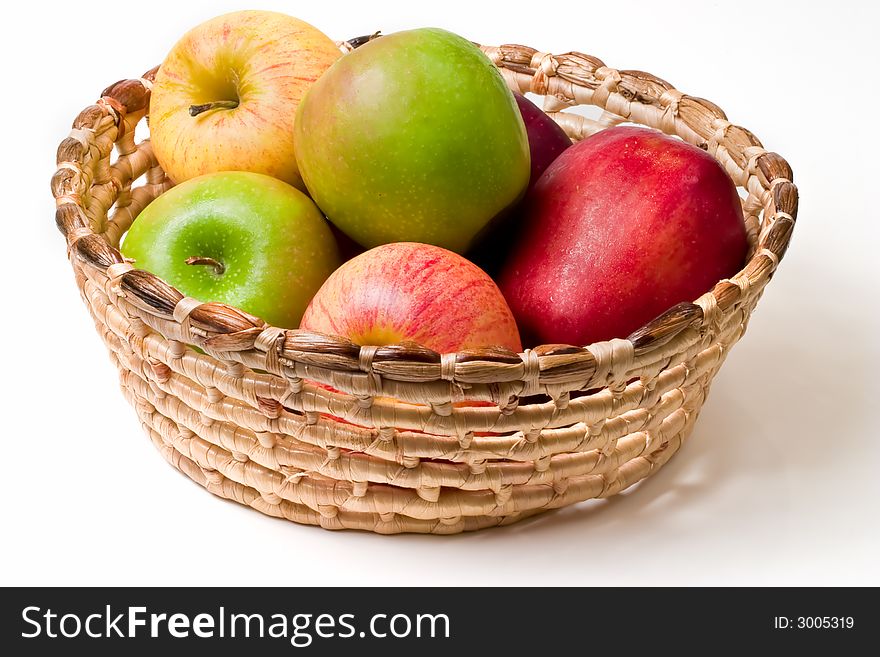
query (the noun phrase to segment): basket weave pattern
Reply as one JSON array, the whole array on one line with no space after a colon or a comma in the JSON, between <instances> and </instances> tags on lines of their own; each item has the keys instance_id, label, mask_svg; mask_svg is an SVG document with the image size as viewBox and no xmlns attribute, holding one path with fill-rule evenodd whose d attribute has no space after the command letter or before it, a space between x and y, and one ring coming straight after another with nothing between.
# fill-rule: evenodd
<instances>
[{"instance_id":1,"label":"basket weave pattern","mask_svg":"<svg viewBox=\"0 0 880 657\"><path fill-rule=\"evenodd\" d=\"M523 46L482 47L513 89L545 96L544 109L576 140L623 121L654 127L705 149L723 165L741 190L751 248L745 269L691 303L680 304L628 337L587 346L545 345L520 354L491 349L441 355L414 344L362 348L342 338L275 328L237 309L187 298L160 279L125 262L116 247L138 213L171 184L155 160L149 140L135 141L135 128L147 113L154 69L140 78L117 82L80 114L57 152L58 169L52 181L58 227L65 236L77 286L119 371L122 388L156 447L171 464L213 493L275 516L332 529L354 528L384 533L415 532L448 534L512 522L548 509L616 494L653 473L674 454L691 431L716 370L746 328L750 314L786 250L796 218L798 196L788 164L708 101L685 95L648 73L616 70L585 54L548 55ZM597 120L560 110L573 105L594 105L604 110ZM454 404L475 399L483 405Z\"/></svg>"}]
</instances>

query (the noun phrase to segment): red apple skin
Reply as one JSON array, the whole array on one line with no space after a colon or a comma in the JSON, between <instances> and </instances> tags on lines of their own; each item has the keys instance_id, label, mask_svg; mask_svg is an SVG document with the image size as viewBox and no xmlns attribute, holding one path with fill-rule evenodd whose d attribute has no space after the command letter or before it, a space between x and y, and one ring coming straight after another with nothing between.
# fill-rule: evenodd
<instances>
[{"instance_id":1,"label":"red apple skin","mask_svg":"<svg viewBox=\"0 0 880 657\"><path fill-rule=\"evenodd\" d=\"M521 94L514 92L514 96L526 127L529 145L531 162L531 173L529 185L529 190L533 187L544 172L561 153L573 144L562 128L552 119L533 103Z\"/></svg>"},{"instance_id":2,"label":"red apple skin","mask_svg":"<svg viewBox=\"0 0 880 657\"><path fill-rule=\"evenodd\" d=\"M720 279L733 275L742 267L748 246L741 205L734 183L716 160L699 148L649 129L618 126L598 133L568 148L542 176L525 201L522 230L498 277L499 285L513 311L523 334L538 342L582 345L628 335L678 302L691 301L710 290Z\"/></svg>"},{"instance_id":3,"label":"red apple skin","mask_svg":"<svg viewBox=\"0 0 880 657\"><path fill-rule=\"evenodd\" d=\"M331 275L313 298L299 326L312 331L347 337L357 344L379 346L412 340L440 354L497 345L519 353L521 345L517 326L509 307L492 279L483 271L465 258L443 248L419 243L401 242L378 246L346 262Z\"/></svg>"}]
</instances>

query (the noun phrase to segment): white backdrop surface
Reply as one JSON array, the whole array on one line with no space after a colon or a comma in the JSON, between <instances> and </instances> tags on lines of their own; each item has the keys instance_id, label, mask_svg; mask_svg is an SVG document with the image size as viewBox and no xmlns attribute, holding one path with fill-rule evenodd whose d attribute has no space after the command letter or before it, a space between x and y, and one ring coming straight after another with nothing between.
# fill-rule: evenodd
<instances>
[{"instance_id":1,"label":"white backdrop surface","mask_svg":"<svg viewBox=\"0 0 880 657\"><path fill-rule=\"evenodd\" d=\"M4 67L1 129L4 228L0 272L2 291L2 440L0 584L238 585L655 584L880 584L880 443L878 439L878 288L877 131L867 111L880 104L872 72L880 59L875 2L684 2L574 3L536 7L534 3L262 2L257 6L293 13L336 38L429 25L441 26L486 44L521 43L555 53L577 50L598 56L611 66L649 70L686 92L712 100L792 163L802 205L791 248L757 309L748 333L723 365L690 442L661 472L636 488L609 501L579 505L504 528L452 537L380 536L354 532L334 533L275 520L207 494L168 466L153 448L118 389L116 374L79 299L57 230L48 185L56 148L76 114L110 82L138 75L158 62L184 30L220 12L248 7L239 0L197 3L155 1L136 5L95 0L89 3L21 3L8 10L0 29Z\"/></svg>"}]
</instances>

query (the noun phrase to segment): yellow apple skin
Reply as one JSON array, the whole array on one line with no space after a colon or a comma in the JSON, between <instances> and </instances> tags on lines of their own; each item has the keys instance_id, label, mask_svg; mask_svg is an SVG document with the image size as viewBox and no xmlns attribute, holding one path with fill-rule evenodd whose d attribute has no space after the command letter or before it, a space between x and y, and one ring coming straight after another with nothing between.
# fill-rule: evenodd
<instances>
[{"instance_id":1,"label":"yellow apple skin","mask_svg":"<svg viewBox=\"0 0 880 657\"><path fill-rule=\"evenodd\" d=\"M299 101L309 87L342 53L330 38L312 26L296 18L277 12L250 10L221 15L193 28L176 43L157 72L150 102L150 131L155 155L168 176L176 183L207 173L229 170L240 170L266 174L305 189L297 168L294 147L294 122ZM216 101L237 101L237 108L219 107L191 116L190 107Z\"/></svg>"}]
</instances>

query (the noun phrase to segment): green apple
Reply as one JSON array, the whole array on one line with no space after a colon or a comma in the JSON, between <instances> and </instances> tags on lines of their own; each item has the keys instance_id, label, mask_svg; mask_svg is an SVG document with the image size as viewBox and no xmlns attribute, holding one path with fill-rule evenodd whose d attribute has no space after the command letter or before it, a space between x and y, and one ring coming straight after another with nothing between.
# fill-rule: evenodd
<instances>
[{"instance_id":1,"label":"green apple","mask_svg":"<svg viewBox=\"0 0 880 657\"><path fill-rule=\"evenodd\" d=\"M317 207L306 195L284 182L262 174L246 172L219 172L190 179L159 196L140 213L125 237L120 251L140 268L152 272L177 288L184 294L206 302L222 302L239 308L281 328L296 328L312 297L326 279L340 264L337 246L329 227Z\"/></svg>"},{"instance_id":2,"label":"green apple","mask_svg":"<svg viewBox=\"0 0 880 657\"><path fill-rule=\"evenodd\" d=\"M462 253L493 217L518 200L529 180L530 162L526 129L513 96L491 61L471 42L441 29L425 28L391 34L373 40L338 60L312 85L300 103L294 127L297 164L309 192L331 221L350 237L367 248L395 241L423 242Z\"/></svg>"}]
</instances>

